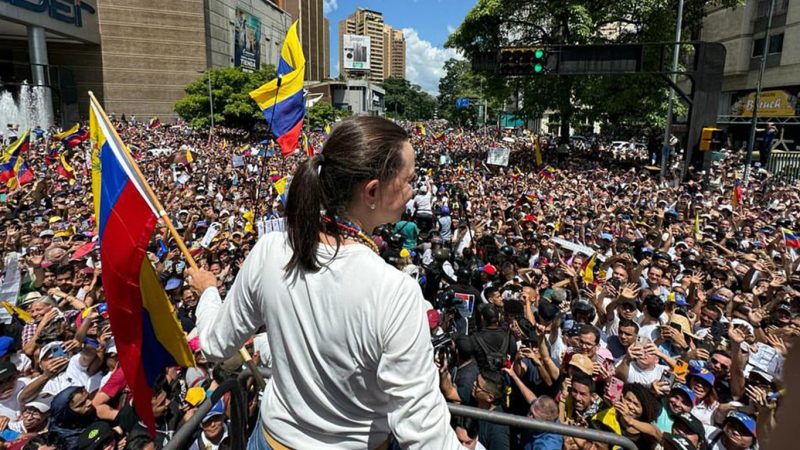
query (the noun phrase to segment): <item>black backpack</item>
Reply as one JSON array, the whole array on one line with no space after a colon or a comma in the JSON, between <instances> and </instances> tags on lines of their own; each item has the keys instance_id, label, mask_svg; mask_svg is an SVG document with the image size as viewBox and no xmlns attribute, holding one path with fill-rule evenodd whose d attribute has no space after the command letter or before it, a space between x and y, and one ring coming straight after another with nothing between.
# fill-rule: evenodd
<instances>
[{"instance_id":1,"label":"black backpack","mask_svg":"<svg viewBox=\"0 0 800 450\"><path fill-rule=\"evenodd\" d=\"M507 332L499 350L491 350L488 345L480 335L475 335L475 342L484 354L486 367L484 367L485 369L499 372L504 366L507 354L510 332Z\"/></svg>"}]
</instances>

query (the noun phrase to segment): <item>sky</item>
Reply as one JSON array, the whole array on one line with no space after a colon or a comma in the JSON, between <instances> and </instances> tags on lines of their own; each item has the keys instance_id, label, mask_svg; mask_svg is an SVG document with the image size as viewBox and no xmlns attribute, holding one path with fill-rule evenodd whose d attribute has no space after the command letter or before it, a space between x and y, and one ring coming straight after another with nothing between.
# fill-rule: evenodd
<instances>
[{"instance_id":1,"label":"sky","mask_svg":"<svg viewBox=\"0 0 800 450\"><path fill-rule=\"evenodd\" d=\"M323 0L326 16L330 22L330 57L331 77L335 79L339 75L338 34L338 23L360 7L381 12L385 23L395 28L402 29L406 40L406 77L411 83L420 85L424 91L437 95L439 79L444 75L442 68L445 61L451 58L462 58L456 50L443 48L448 35L460 25L467 13L477 0Z\"/></svg>"}]
</instances>

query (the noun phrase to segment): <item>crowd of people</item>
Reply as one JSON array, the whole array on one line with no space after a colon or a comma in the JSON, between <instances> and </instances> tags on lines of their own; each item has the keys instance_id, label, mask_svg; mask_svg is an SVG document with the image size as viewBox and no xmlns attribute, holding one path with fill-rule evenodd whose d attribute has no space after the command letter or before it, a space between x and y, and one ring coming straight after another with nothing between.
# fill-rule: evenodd
<instances>
[{"instance_id":1,"label":"crowd of people","mask_svg":"<svg viewBox=\"0 0 800 450\"><path fill-rule=\"evenodd\" d=\"M746 191L738 186L739 159L734 155L680 181L676 170L665 183L641 161L603 156L611 154L597 146L567 153L543 141L541 166L536 166L533 139L522 131L452 129L440 120L424 125L404 123L417 156L415 192L401 221L379 227L372 236L384 260L415 280L429 303L432 361L439 368L441 394L450 402L614 433L631 439L639 449L754 450L775 425L775 412L785 394L782 364L799 333L800 280L796 240L789 230L800 230L800 189L773 181L766 171L756 171ZM196 327L197 295L184 279L187 263L161 220L147 252L173 304L198 366L168 369L155 383L152 405L157 435L151 436L131 405L131 394L120 367L105 304L92 198L89 140L68 149L44 132L34 134L25 158L36 179L20 187L0 191L3 320L0 330L0 441L3 449L161 449L223 381L236 375L245 367L240 357L215 365L203 356ZM115 119L115 125L200 266L214 273L223 299L250 250L262 235L282 230L285 191L304 152L284 157L258 135L220 128L211 137L181 125L153 127ZM466 449L608 449L608 444L452 416L452 426ZM224 397L206 413L188 448L210 450L230 448L230 414ZM261 366L271 366L269 346L262 329L246 345ZM509 149L508 165L487 165L487 152L499 148ZM309 132L311 147L324 154L324 131ZM251 426L258 412L257 391L249 390ZM56 169L63 154L74 171L72 176Z\"/></svg>"}]
</instances>

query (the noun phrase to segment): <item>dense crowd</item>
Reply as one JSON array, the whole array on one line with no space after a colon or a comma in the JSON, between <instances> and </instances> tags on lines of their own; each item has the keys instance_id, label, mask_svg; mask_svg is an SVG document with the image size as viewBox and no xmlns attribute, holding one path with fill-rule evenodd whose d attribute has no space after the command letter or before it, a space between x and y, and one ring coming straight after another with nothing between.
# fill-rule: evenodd
<instances>
[{"instance_id":1,"label":"dense crowd","mask_svg":"<svg viewBox=\"0 0 800 450\"><path fill-rule=\"evenodd\" d=\"M737 191L738 156L731 155L704 171L689 171L687 183L678 181L679 170L669 170L666 183L645 167L646 161L604 148L599 141L579 151L541 139L542 166L535 166L534 139L522 131L452 129L441 121L405 125L417 155L416 191L401 222L380 227L373 236L384 260L417 280L427 301L434 362L440 370L440 390L448 401L555 422L607 431L630 438L641 449L754 450L775 425L775 412L784 394L783 361L800 331L797 318L800 283L797 254L787 243L785 230L800 229L798 188L774 182L766 171L757 171L745 191ZM161 449L223 381L244 369L239 357L216 365L204 359L195 328L196 295L184 280L185 262L164 223L160 221L147 254L164 284L198 366L170 369L155 382L152 405L158 431L153 439L130 404L131 394L117 362L117 352L106 311L93 212L89 140L68 150L40 129L25 156L36 180L0 194L4 315L0 333L0 439L4 449ZM151 127L120 120L115 124L199 265L213 272L224 297L245 257L262 234L280 231L286 189L302 152L285 158L258 135L221 128L211 137L180 125ZM464 446L473 449L607 449L607 444L548 433L534 433L488 422L453 416L452 425ZM230 419L224 397L204 417L189 447L204 450L229 449ZM269 368L271 357L264 332L246 344L258 364ZM488 151L509 149L508 165L487 165ZM62 163L53 154L64 155L74 170L74 180L54 169ZM309 132L311 146L324 154L324 131ZM249 391L251 425L257 413L257 391Z\"/></svg>"}]
</instances>

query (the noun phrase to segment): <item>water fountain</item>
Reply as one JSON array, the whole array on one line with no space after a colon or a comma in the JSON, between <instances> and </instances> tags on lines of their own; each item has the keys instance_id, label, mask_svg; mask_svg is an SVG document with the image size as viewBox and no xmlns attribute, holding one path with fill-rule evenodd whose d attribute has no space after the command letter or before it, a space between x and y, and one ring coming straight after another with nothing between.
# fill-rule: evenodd
<instances>
[{"instance_id":1,"label":"water fountain","mask_svg":"<svg viewBox=\"0 0 800 450\"><path fill-rule=\"evenodd\" d=\"M7 90L0 91L0 129L5 129L7 124L19 125L19 130L21 131L39 126L44 129L46 129L53 124L53 119L49 112L50 108L46 107L51 98L48 87L36 86L30 86L26 80L19 87L18 99L16 101L11 91ZM1 85L0 89L4 89Z\"/></svg>"}]
</instances>

